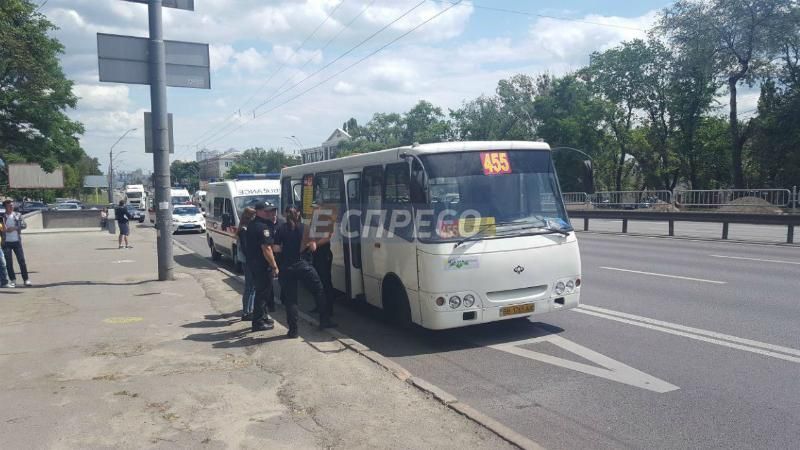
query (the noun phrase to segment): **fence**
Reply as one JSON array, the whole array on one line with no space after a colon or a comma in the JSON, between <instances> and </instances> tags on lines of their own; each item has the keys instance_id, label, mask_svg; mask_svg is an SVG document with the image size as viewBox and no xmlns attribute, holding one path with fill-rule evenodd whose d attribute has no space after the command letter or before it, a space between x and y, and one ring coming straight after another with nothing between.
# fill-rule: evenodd
<instances>
[{"instance_id":1,"label":"fence","mask_svg":"<svg viewBox=\"0 0 800 450\"><path fill-rule=\"evenodd\" d=\"M590 202L588 194L583 192L568 192L566 193L562 193L563 202L567 205L582 205L586 204Z\"/></svg>"},{"instance_id":2,"label":"fence","mask_svg":"<svg viewBox=\"0 0 800 450\"><path fill-rule=\"evenodd\" d=\"M745 189L743 190L678 190L675 194L675 201L676 205L689 207L694 207L717 208L723 206L769 206L764 203L781 208L790 206L794 203L792 190L785 189Z\"/></svg>"},{"instance_id":3,"label":"fence","mask_svg":"<svg viewBox=\"0 0 800 450\"><path fill-rule=\"evenodd\" d=\"M651 208L659 204L672 205L679 209L718 209L724 207L734 212L738 209L753 208L791 208L794 213L800 205L800 194L795 186L792 190L786 189L748 189L692 190L679 189L673 192L665 190L647 191L602 191L591 195L581 192L570 192L562 194L564 202L567 206L573 205L586 205L590 204L595 208L624 209L644 209Z\"/></svg>"}]
</instances>

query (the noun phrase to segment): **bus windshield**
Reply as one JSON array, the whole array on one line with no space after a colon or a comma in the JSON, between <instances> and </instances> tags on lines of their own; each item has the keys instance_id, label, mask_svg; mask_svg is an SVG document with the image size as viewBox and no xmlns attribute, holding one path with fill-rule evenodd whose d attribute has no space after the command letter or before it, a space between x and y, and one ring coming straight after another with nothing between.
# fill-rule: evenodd
<instances>
[{"instance_id":1,"label":"bus windshield","mask_svg":"<svg viewBox=\"0 0 800 450\"><path fill-rule=\"evenodd\" d=\"M280 197L276 195L252 195L250 196L243 196L235 197L234 200L237 212L239 217L241 217L243 213L245 207L253 207L258 201L268 202L274 205L278 206L279 204Z\"/></svg>"},{"instance_id":2,"label":"bus windshield","mask_svg":"<svg viewBox=\"0 0 800 450\"><path fill-rule=\"evenodd\" d=\"M429 207L437 217L442 217L442 211L450 211L450 217L480 216L480 223L495 224L494 231L499 236L535 232L537 227L548 229L554 227L564 230L571 230L560 194L553 165L548 151L526 150L495 150L483 152L466 152L420 155L428 177L428 195ZM430 233L434 239L445 239L459 237L443 233ZM443 223L437 223L437 227L441 229Z\"/></svg>"},{"instance_id":3,"label":"bus windshield","mask_svg":"<svg viewBox=\"0 0 800 450\"><path fill-rule=\"evenodd\" d=\"M126 195L129 199L138 199L142 197L142 193L138 191L130 191L132 192L127 192Z\"/></svg>"}]
</instances>

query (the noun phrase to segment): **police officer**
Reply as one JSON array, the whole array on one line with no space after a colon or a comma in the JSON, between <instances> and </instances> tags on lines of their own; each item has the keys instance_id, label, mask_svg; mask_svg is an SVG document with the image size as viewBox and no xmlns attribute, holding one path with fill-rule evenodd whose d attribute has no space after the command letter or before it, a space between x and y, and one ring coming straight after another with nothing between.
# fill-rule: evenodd
<instances>
[{"instance_id":1,"label":"police officer","mask_svg":"<svg viewBox=\"0 0 800 450\"><path fill-rule=\"evenodd\" d=\"M274 328L274 322L267 313L267 305L273 295L272 280L279 275L279 269L276 263L272 248L275 234L275 216L277 207L270 203L259 202L254 205L256 216L247 228L246 241L246 257L248 265L252 264L251 269L255 291L254 305L252 316L252 332L268 330Z\"/></svg>"},{"instance_id":2,"label":"police officer","mask_svg":"<svg viewBox=\"0 0 800 450\"><path fill-rule=\"evenodd\" d=\"M317 248L316 242L312 240L304 242L305 228L300 218L300 212L296 207L291 205L285 208L285 221L277 231L275 243L281 254L280 259L282 265L280 278L283 301L286 307L289 330L287 336L295 339L298 335L298 314L297 297L298 283L302 283L312 294L316 303L320 309L320 328L328 328L337 326L331 320L326 308L323 307L325 300L324 288L319 276L310 262L311 255Z\"/></svg>"}]
</instances>

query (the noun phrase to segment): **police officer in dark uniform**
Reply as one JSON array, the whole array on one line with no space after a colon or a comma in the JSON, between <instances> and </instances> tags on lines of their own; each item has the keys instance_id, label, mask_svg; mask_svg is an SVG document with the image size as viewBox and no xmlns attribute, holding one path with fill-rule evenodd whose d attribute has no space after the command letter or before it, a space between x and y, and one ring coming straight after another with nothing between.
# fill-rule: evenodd
<instances>
[{"instance_id":1,"label":"police officer in dark uniform","mask_svg":"<svg viewBox=\"0 0 800 450\"><path fill-rule=\"evenodd\" d=\"M246 241L246 256L249 266L251 263L255 293L254 305L252 317L252 331L263 331L273 329L274 322L267 313L267 305L271 300L273 295L272 284L273 279L279 275L279 269L276 263L272 248L275 234L275 215L277 207L269 203L259 202L254 205L256 216L247 228Z\"/></svg>"},{"instance_id":2,"label":"police officer in dark uniform","mask_svg":"<svg viewBox=\"0 0 800 450\"><path fill-rule=\"evenodd\" d=\"M325 300L321 307L323 311L329 316L333 316L333 309L335 298L335 292L332 285L332 276L331 272L333 255L332 254L330 240L328 239L317 240L317 250L313 254L313 265L321 280L324 288ZM314 309L320 309L318 307Z\"/></svg>"},{"instance_id":3,"label":"police officer in dark uniform","mask_svg":"<svg viewBox=\"0 0 800 450\"><path fill-rule=\"evenodd\" d=\"M316 242L312 240L304 243L305 227L300 218L300 212L296 207L291 205L285 208L285 221L276 232L275 243L280 252L281 269L280 274L282 297L287 313L287 320L289 328L288 337L293 338L298 336L298 312L297 299L298 283L302 283L312 294L316 303L320 309L320 328L328 328L337 326L331 320L324 307L325 297L323 284L318 274L310 262L311 255L316 249Z\"/></svg>"}]
</instances>

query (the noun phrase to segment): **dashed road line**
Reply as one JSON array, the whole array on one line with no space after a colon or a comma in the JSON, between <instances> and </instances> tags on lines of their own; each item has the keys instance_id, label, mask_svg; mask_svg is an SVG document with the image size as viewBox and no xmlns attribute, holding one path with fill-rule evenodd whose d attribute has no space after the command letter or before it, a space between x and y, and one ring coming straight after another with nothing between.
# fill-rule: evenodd
<instances>
[{"instance_id":1,"label":"dashed road line","mask_svg":"<svg viewBox=\"0 0 800 450\"><path fill-rule=\"evenodd\" d=\"M746 257L737 256L721 255L717 255L711 254L710 257L730 259L737 260L741 260L761 262L775 263L795 265L800 265L800 261L792 261L780 260L766 259Z\"/></svg>"},{"instance_id":2,"label":"dashed road line","mask_svg":"<svg viewBox=\"0 0 800 450\"><path fill-rule=\"evenodd\" d=\"M600 266L601 269L631 273L643 275L654 276L667 278L678 279L689 281L702 282L714 284L727 284L727 282L723 281L710 280L697 278L674 275L640 271L621 268L610 267L604 266Z\"/></svg>"}]
</instances>

